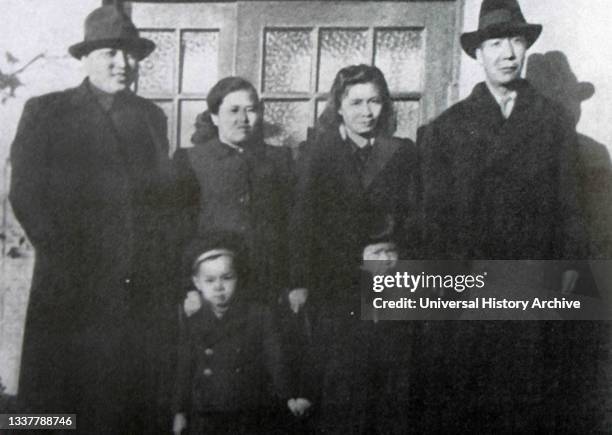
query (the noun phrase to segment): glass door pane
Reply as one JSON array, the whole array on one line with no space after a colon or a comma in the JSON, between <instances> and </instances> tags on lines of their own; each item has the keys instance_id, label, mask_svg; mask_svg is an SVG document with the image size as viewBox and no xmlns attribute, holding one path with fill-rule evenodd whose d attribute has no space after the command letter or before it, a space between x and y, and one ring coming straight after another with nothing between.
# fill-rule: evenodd
<instances>
[{"instance_id":1,"label":"glass door pane","mask_svg":"<svg viewBox=\"0 0 612 435\"><path fill-rule=\"evenodd\" d=\"M236 3L193 3L189 4L173 3L147 3L135 2L127 4L136 25L141 29L142 35L153 40L157 46L156 50L141 63L140 75L136 88L138 94L154 100L168 115L169 129L169 138L172 152L178 147L192 147L190 140L194 130L195 117L206 109L206 97L209 90L221 77L232 75L234 71L236 15Z\"/></svg>"},{"instance_id":2,"label":"glass door pane","mask_svg":"<svg viewBox=\"0 0 612 435\"><path fill-rule=\"evenodd\" d=\"M286 2L259 1L255 2L239 2L237 13L238 24L237 73L249 79L257 86L265 103L266 140L274 145L296 146L306 138L308 128L313 126L321 110L337 71L344 66L362 63L376 65L383 71L389 84L396 111L396 136L415 139L418 126L442 111L446 107L448 87L451 77L454 45L451 37L455 24L455 4L451 2L335 2Z\"/></svg>"}]
</instances>

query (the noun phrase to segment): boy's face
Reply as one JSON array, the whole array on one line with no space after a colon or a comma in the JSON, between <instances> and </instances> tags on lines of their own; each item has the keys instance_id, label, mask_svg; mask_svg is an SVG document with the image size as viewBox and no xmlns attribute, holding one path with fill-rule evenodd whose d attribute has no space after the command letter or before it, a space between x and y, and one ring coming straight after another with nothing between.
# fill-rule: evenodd
<instances>
[{"instance_id":1,"label":"boy's face","mask_svg":"<svg viewBox=\"0 0 612 435\"><path fill-rule=\"evenodd\" d=\"M388 243L380 243L368 245L364 248L362 258L364 263L365 269L376 274L382 274L396 266L399 256L396 244L387 242Z\"/></svg>"},{"instance_id":2,"label":"boy's face","mask_svg":"<svg viewBox=\"0 0 612 435\"><path fill-rule=\"evenodd\" d=\"M223 309L228 307L235 292L237 281L237 275L233 263L233 258L227 255L223 255L216 258L205 261L201 263L197 272L192 278L195 286L201 293L204 299L214 307Z\"/></svg>"}]
</instances>

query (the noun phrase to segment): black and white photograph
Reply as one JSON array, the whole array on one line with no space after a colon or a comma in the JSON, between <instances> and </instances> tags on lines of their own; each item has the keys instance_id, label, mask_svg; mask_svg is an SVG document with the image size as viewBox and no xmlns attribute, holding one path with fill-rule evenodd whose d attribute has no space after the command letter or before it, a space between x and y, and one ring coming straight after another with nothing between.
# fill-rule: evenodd
<instances>
[{"instance_id":1,"label":"black and white photograph","mask_svg":"<svg viewBox=\"0 0 612 435\"><path fill-rule=\"evenodd\" d=\"M0 0L0 433L139 435L290 434L612 434L612 40L609 36L612 10L609 0L225 0Z\"/></svg>"}]
</instances>

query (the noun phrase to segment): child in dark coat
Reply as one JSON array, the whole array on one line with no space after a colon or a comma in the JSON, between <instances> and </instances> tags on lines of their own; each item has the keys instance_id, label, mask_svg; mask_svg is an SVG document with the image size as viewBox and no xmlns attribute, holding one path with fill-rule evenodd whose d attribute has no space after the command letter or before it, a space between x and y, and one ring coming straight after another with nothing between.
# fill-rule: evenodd
<instances>
[{"instance_id":1,"label":"child in dark coat","mask_svg":"<svg viewBox=\"0 0 612 435\"><path fill-rule=\"evenodd\" d=\"M173 429L175 435L184 431L188 433L241 434L274 433L272 417L289 409L295 413L296 399L290 399L285 367L281 354L279 337L274 327L270 310L261 305L245 301L241 296L244 290L240 287L244 276L241 260L241 250L235 242L222 237L216 240L212 238L195 241L190 250L192 283L202 296L202 307L183 321L178 350L178 368L174 400L175 415Z\"/></svg>"},{"instance_id":2,"label":"child in dark coat","mask_svg":"<svg viewBox=\"0 0 612 435\"><path fill-rule=\"evenodd\" d=\"M408 374L411 346L411 335L410 326L399 322L380 322L372 311L372 305L368 298L371 294L371 279L373 275L391 273L396 266L400 255L398 240L403 240L392 216L374 214L370 227L363 229L360 265L355 264L353 277L333 292L336 296L322 309L314 333L314 344L319 361L318 372L314 374L319 379L320 391L318 403L317 427L320 432L328 434L366 434L405 433L407 428L402 414L408 414L410 409L404 408L398 413L398 406L408 402Z\"/></svg>"}]
</instances>

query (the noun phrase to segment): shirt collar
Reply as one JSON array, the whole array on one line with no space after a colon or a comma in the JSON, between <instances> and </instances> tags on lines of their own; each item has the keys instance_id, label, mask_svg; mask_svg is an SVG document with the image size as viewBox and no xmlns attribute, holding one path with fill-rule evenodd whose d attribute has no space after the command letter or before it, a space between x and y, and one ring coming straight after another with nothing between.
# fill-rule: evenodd
<instances>
[{"instance_id":1,"label":"shirt collar","mask_svg":"<svg viewBox=\"0 0 612 435\"><path fill-rule=\"evenodd\" d=\"M220 141L219 142L222 146L227 147L231 150L238 152L240 154L244 153L245 149L244 148L237 145L230 144Z\"/></svg>"},{"instance_id":2,"label":"shirt collar","mask_svg":"<svg viewBox=\"0 0 612 435\"><path fill-rule=\"evenodd\" d=\"M502 95L491 87L487 82L485 82L488 89L491 94L502 109L503 110L506 105L512 103L516 100L518 94L516 90L511 90L506 95Z\"/></svg>"},{"instance_id":3,"label":"shirt collar","mask_svg":"<svg viewBox=\"0 0 612 435\"><path fill-rule=\"evenodd\" d=\"M360 147L349 137L345 127L343 123L339 127L339 129L340 135L343 141L348 143L351 147L352 151L355 152L359 151L360 149L364 149L368 147L372 147L373 146L375 142L375 138L373 137L369 139L368 144L363 147Z\"/></svg>"}]
</instances>

